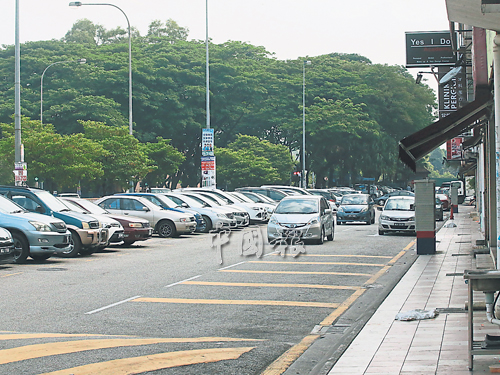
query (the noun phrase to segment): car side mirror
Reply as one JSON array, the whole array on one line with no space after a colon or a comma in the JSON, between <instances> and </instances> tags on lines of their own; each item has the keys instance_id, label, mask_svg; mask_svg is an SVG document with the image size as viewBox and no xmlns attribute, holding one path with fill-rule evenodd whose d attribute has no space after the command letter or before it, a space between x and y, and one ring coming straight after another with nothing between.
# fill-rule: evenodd
<instances>
[{"instance_id":1,"label":"car side mirror","mask_svg":"<svg viewBox=\"0 0 500 375\"><path fill-rule=\"evenodd\" d=\"M44 208L41 206L37 206L35 210L35 212L42 214L46 213L45 212Z\"/></svg>"},{"instance_id":2,"label":"car side mirror","mask_svg":"<svg viewBox=\"0 0 500 375\"><path fill-rule=\"evenodd\" d=\"M383 207L381 206L377 206L377 210L380 211L384 210L383 209Z\"/></svg>"},{"instance_id":3,"label":"car side mirror","mask_svg":"<svg viewBox=\"0 0 500 375\"><path fill-rule=\"evenodd\" d=\"M151 210L147 207L143 207L142 210L143 211L148 212Z\"/></svg>"},{"instance_id":4,"label":"car side mirror","mask_svg":"<svg viewBox=\"0 0 500 375\"><path fill-rule=\"evenodd\" d=\"M187 203L183 202L181 205L181 207L188 208L189 207Z\"/></svg>"}]
</instances>

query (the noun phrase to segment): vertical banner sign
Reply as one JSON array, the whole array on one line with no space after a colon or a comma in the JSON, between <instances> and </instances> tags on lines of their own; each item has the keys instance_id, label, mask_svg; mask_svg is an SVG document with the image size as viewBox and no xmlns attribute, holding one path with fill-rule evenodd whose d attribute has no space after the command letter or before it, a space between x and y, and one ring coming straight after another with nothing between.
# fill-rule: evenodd
<instances>
[{"instance_id":1,"label":"vertical banner sign","mask_svg":"<svg viewBox=\"0 0 500 375\"><path fill-rule=\"evenodd\" d=\"M201 163L202 183L202 187L216 187L216 162L214 154L214 129L204 128L202 131L202 150Z\"/></svg>"},{"instance_id":2,"label":"vertical banner sign","mask_svg":"<svg viewBox=\"0 0 500 375\"><path fill-rule=\"evenodd\" d=\"M27 181L27 163L23 162L16 162L15 165L15 170L13 171L15 175L15 182L16 186L20 186L24 185Z\"/></svg>"},{"instance_id":3,"label":"vertical banner sign","mask_svg":"<svg viewBox=\"0 0 500 375\"><path fill-rule=\"evenodd\" d=\"M439 119L443 118L462 107L467 103L466 76L464 67L462 70L445 85L440 85L438 90L439 106ZM457 137L447 141L446 145L447 153L447 160L462 160L462 150L461 145L464 139L463 134ZM438 67L438 79L440 79L454 67Z\"/></svg>"}]
</instances>

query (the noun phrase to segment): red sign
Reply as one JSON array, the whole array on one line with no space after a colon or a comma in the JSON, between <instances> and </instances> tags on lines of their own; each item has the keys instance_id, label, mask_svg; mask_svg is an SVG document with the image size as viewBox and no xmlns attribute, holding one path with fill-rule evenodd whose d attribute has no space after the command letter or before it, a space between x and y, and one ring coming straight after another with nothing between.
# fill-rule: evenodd
<instances>
[{"instance_id":1,"label":"red sign","mask_svg":"<svg viewBox=\"0 0 500 375\"><path fill-rule=\"evenodd\" d=\"M462 146L463 138L461 137L457 137L447 141L446 145L447 149L447 160L461 160L462 158Z\"/></svg>"}]
</instances>

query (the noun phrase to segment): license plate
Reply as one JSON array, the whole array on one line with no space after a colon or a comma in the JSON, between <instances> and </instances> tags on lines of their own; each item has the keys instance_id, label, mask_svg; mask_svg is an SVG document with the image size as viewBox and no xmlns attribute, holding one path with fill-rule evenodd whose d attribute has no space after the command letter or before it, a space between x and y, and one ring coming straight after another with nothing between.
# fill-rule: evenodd
<instances>
[{"instance_id":1,"label":"license plate","mask_svg":"<svg viewBox=\"0 0 500 375\"><path fill-rule=\"evenodd\" d=\"M348 215L350 219L351 218L356 218L357 215L353 214L352 215Z\"/></svg>"},{"instance_id":2,"label":"license plate","mask_svg":"<svg viewBox=\"0 0 500 375\"><path fill-rule=\"evenodd\" d=\"M124 233L118 233L118 238L124 238Z\"/></svg>"},{"instance_id":3,"label":"license plate","mask_svg":"<svg viewBox=\"0 0 500 375\"><path fill-rule=\"evenodd\" d=\"M406 227L406 224L402 223L394 223L393 226L398 227Z\"/></svg>"}]
</instances>

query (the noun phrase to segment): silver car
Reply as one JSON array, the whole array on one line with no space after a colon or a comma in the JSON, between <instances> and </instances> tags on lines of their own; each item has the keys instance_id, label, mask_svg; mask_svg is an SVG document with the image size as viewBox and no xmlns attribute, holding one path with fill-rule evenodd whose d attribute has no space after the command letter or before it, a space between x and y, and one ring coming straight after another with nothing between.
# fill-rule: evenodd
<instances>
[{"instance_id":1,"label":"silver car","mask_svg":"<svg viewBox=\"0 0 500 375\"><path fill-rule=\"evenodd\" d=\"M397 196L388 198L383 208L382 207L378 210L382 210L381 214L379 218L378 231L379 235L383 235L387 233L396 232L403 232L415 234L416 230L415 221L415 212L414 208L415 198L410 196Z\"/></svg>"},{"instance_id":2,"label":"silver car","mask_svg":"<svg viewBox=\"0 0 500 375\"><path fill-rule=\"evenodd\" d=\"M322 244L326 235L328 241L332 241L334 237L334 217L328 203L324 197L315 195L297 195L295 196L287 196L280 201L269 221L267 228L267 234L269 243L277 243L283 240L310 240L314 241L318 244Z\"/></svg>"}]
</instances>

